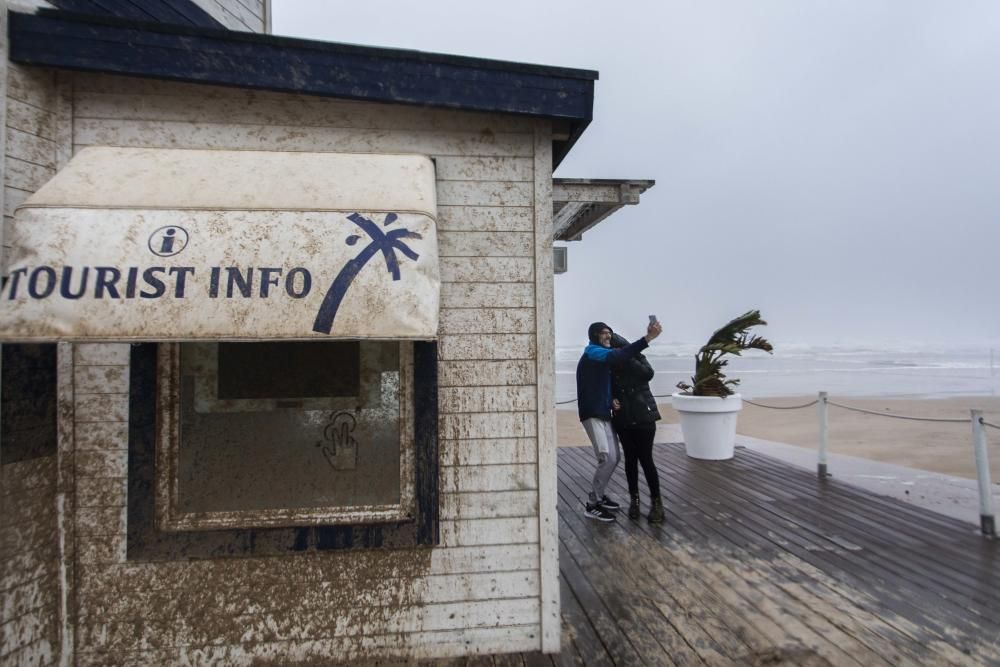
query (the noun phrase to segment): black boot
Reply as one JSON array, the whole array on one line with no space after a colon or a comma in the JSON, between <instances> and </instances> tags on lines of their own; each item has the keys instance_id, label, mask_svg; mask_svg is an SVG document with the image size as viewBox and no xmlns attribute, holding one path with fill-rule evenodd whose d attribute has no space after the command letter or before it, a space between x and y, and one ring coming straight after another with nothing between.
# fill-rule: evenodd
<instances>
[{"instance_id":1,"label":"black boot","mask_svg":"<svg viewBox=\"0 0 1000 667\"><path fill-rule=\"evenodd\" d=\"M650 523L657 524L662 523L665 517L661 498L658 496L651 499L651 508L647 518Z\"/></svg>"},{"instance_id":2,"label":"black boot","mask_svg":"<svg viewBox=\"0 0 1000 667\"><path fill-rule=\"evenodd\" d=\"M638 520L640 517L640 511L639 496L639 494L631 495L630 503L628 511L628 517L632 520Z\"/></svg>"}]
</instances>

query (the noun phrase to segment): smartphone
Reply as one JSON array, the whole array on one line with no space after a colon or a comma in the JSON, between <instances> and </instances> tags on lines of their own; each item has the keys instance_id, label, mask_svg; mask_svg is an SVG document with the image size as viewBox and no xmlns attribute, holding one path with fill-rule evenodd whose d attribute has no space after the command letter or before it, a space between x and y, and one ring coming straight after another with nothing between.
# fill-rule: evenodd
<instances>
[{"instance_id":1,"label":"smartphone","mask_svg":"<svg viewBox=\"0 0 1000 667\"><path fill-rule=\"evenodd\" d=\"M652 324L656 323L658 321L656 315L649 315L649 323Z\"/></svg>"}]
</instances>

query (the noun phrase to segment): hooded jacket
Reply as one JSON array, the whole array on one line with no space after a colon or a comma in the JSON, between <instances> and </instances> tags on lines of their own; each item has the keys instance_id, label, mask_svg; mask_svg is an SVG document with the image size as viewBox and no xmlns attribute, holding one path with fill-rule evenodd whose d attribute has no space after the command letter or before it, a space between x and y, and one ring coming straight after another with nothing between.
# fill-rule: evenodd
<instances>
[{"instance_id":1,"label":"hooded jacket","mask_svg":"<svg viewBox=\"0 0 1000 667\"><path fill-rule=\"evenodd\" d=\"M633 357L612 366L612 394L621 404L621 409L614 413L613 421L616 429L643 427L649 427L661 418L657 405L648 384L655 374L653 369L643 354L639 353ZM611 343L613 348L623 348L628 345L628 341L614 333Z\"/></svg>"},{"instance_id":2,"label":"hooded jacket","mask_svg":"<svg viewBox=\"0 0 1000 667\"><path fill-rule=\"evenodd\" d=\"M578 405L578 413L581 421L591 418L595 418L610 421L612 416L611 403L612 396L611 385L611 366L629 359L639 353L649 345L644 337L620 349L607 348L592 342L587 345L578 363L576 372Z\"/></svg>"}]
</instances>

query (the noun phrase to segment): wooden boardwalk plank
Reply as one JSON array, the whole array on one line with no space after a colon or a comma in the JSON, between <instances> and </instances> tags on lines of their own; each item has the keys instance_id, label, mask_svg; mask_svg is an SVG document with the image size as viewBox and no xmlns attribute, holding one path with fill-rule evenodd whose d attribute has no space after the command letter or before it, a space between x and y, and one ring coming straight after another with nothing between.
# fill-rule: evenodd
<instances>
[{"instance_id":1,"label":"wooden boardwalk plank","mask_svg":"<svg viewBox=\"0 0 1000 667\"><path fill-rule=\"evenodd\" d=\"M955 622L966 627L960 629L968 636L984 636L983 632L958 614L944 614L903 580L893 568L894 564L887 559L868 560L867 551L855 553L839 548L803 551L795 546L795 534L785 531L782 536L789 539L778 541L792 553L826 571L837 573L838 578L845 578L873 595L877 604L897 626L910 626L919 628L919 636L926 638L925 646L936 645L947 653L956 650L941 641L943 637L953 633ZM722 503L731 502L739 513L741 509L739 485L731 483L728 489L716 489L714 494ZM752 523L759 514L748 509L741 514L741 521ZM684 487L685 475L677 475L672 483ZM781 534L780 523L768 524ZM755 482L742 476L740 484ZM691 490L682 490L683 495L692 496ZM667 467L674 465L674 459L669 457ZM801 523L792 525L801 528Z\"/></svg>"},{"instance_id":2,"label":"wooden boardwalk plank","mask_svg":"<svg viewBox=\"0 0 1000 667\"><path fill-rule=\"evenodd\" d=\"M617 664L623 660L630 664L641 664L640 655L626 634L622 631L612 610L607 607L606 602L594 588L593 584L581 569L579 565L563 544L563 539L560 535L560 574L568 582L589 622L593 627L613 662Z\"/></svg>"},{"instance_id":3,"label":"wooden boardwalk plank","mask_svg":"<svg viewBox=\"0 0 1000 667\"><path fill-rule=\"evenodd\" d=\"M626 572L628 566L623 561L610 555L606 549L594 548L596 543L586 538L587 527L578 513L564 512L560 521L560 542L581 567L594 585L595 589L612 612L624 635L628 637L638 653L648 660L665 665L673 665L681 661L691 664L703 664L700 660L667 620ZM624 579L628 579L627 595L622 596ZM574 530L579 531L579 535L574 535Z\"/></svg>"},{"instance_id":4,"label":"wooden boardwalk plank","mask_svg":"<svg viewBox=\"0 0 1000 667\"><path fill-rule=\"evenodd\" d=\"M561 618L562 624L561 649L556 659L556 664L562 666L581 666L587 664L586 658L593 662L601 661L605 664L610 664L611 660L592 625L588 621L565 577L560 575Z\"/></svg>"},{"instance_id":5,"label":"wooden boardwalk plank","mask_svg":"<svg viewBox=\"0 0 1000 667\"><path fill-rule=\"evenodd\" d=\"M704 462L686 458L681 444L656 444L655 453L667 515L666 524L652 526L643 518L633 523L622 513L614 524L600 524L584 517L583 505L595 466L590 448L561 448L558 455L558 491L562 632L561 654L523 653L419 664L485 666L738 665L910 665L1000 665L1000 542L981 539L971 525L815 475L743 448L732 461ZM627 499L623 470L617 470L609 486L609 496ZM644 511L649 493L640 474Z\"/></svg>"},{"instance_id":6,"label":"wooden boardwalk plank","mask_svg":"<svg viewBox=\"0 0 1000 667\"><path fill-rule=\"evenodd\" d=\"M829 527L821 525L827 522L835 522L839 519L834 516L827 519L815 519L808 513L796 513L799 506L807 501L802 498L795 507L785 507L779 503L772 506L757 508L766 513L774 513L779 520L778 527L787 526L799 531L811 530L816 533L815 542L811 550L837 552L857 551L861 554L871 550L869 542L865 549L855 544L842 535L838 537L837 523L831 523ZM846 535L855 534L855 539L867 537L871 540L871 533L867 530L843 533ZM742 501L747 500L740 497L740 490L736 488L726 491L726 495L738 498ZM822 512L817 512L814 514L829 515L829 509L824 508ZM677 479L683 485L684 475ZM910 557L919 558L920 554L914 554ZM720 494L724 489L719 488ZM821 544L826 540L826 545ZM922 546L928 546L925 542Z\"/></svg>"},{"instance_id":7,"label":"wooden boardwalk plank","mask_svg":"<svg viewBox=\"0 0 1000 667\"><path fill-rule=\"evenodd\" d=\"M668 652L684 664L694 664L700 661L715 664L747 654L750 647L741 641L733 641L729 632L719 638L713 631L719 624L689 595L681 603L675 584L680 566L674 563L673 572L658 556L662 556L662 550L652 537L639 531L616 531L607 535L613 539L588 540L599 557L612 564L613 576L620 579L618 586L626 585L635 592L634 599L657 612L651 618L659 617L670 625L664 630L651 623L646 626L654 635L662 634L660 641L668 646ZM563 512L561 516L566 523L575 518L581 540L586 540L582 531L602 529L586 523L579 513Z\"/></svg>"},{"instance_id":8,"label":"wooden boardwalk plank","mask_svg":"<svg viewBox=\"0 0 1000 667\"><path fill-rule=\"evenodd\" d=\"M660 557L669 562L670 569L682 569L684 576L669 576L661 585L689 591L695 598L703 601L713 614L718 616L720 623L758 652L762 651L782 640L783 636L768 633L775 630L774 625L766 625L762 632L745 620L753 616L754 608L730 590L728 586L719 586L717 577L706 577L699 568L691 567L689 556L679 546L670 543L670 533L653 527L654 539L662 538L668 540L668 548L664 549L657 545ZM576 484L575 493L584 493L586 484L589 484L591 470L584 467L583 471L577 472L567 462L559 469L562 485ZM688 608L680 605L682 611Z\"/></svg>"},{"instance_id":9,"label":"wooden boardwalk plank","mask_svg":"<svg viewBox=\"0 0 1000 667\"><path fill-rule=\"evenodd\" d=\"M744 656L753 650L754 645L767 646L769 641L750 627L740 628L742 617L729 607L692 573L688 576L677 576L676 571L684 567L677 559L658 544L656 538L633 540L627 557L642 565L644 573L649 580L651 589L644 592L648 595L655 595L658 606L665 607L663 612L666 617L678 613L700 626L691 628L682 620L673 623L688 626L680 633L693 638L689 643L697 649L706 638L718 645L723 653L732 657ZM560 513L564 518L568 513L578 514L573 502L568 509L564 501L560 506ZM564 493L570 481L566 469L561 472Z\"/></svg>"},{"instance_id":10,"label":"wooden boardwalk plank","mask_svg":"<svg viewBox=\"0 0 1000 667\"><path fill-rule=\"evenodd\" d=\"M720 543L700 545L697 555L688 562L689 569L699 568L716 578L743 599L755 617L756 625L775 639L775 645L793 645L795 650L804 654L816 654L834 664L866 664L864 658L869 652L862 647L844 645L851 643L851 638L844 636L836 636L836 628L813 614L805 605L797 604L785 595L775 593L771 578L758 572L759 562L751 566L745 565L750 559L743 555L729 558ZM824 628L826 632L819 631L816 626ZM577 457L577 463L586 464Z\"/></svg>"},{"instance_id":11,"label":"wooden boardwalk plank","mask_svg":"<svg viewBox=\"0 0 1000 667\"><path fill-rule=\"evenodd\" d=\"M775 558L770 563L768 573L775 581L777 586L792 599L797 600L811 609L819 611L821 617L851 635L856 637L867 646L871 647L883 658L882 663L899 664L902 660L901 651L894 647L893 643L871 630L871 624L861 624L853 620L861 613L861 609L852 609L846 614L830 602L831 597L837 602L835 593L818 585L806 573L793 571L798 562L792 558L787 561ZM725 526L719 534L724 539L732 539L739 536L742 529L738 520L735 524L725 521ZM913 664L917 664L918 655L914 654L909 656ZM893 639L899 639L897 632ZM739 547L738 539L734 544Z\"/></svg>"},{"instance_id":12,"label":"wooden boardwalk plank","mask_svg":"<svg viewBox=\"0 0 1000 667\"><path fill-rule=\"evenodd\" d=\"M753 469L764 480L802 488L799 499L823 503L827 513L830 508L841 510L835 514L841 517L854 517L879 516L878 532L868 536L877 542L880 535L892 538L890 544L896 547L900 542L895 536L902 534L922 545L929 541L937 547L931 552L920 552L915 555L945 566L952 576L962 576L966 573L953 570L951 558L957 556L966 560L973 571L1000 584L1000 574L990 560L992 552L982 541L973 527L957 520L932 513L889 498L873 496L831 479L818 485L811 474L800 471L790 475L773 461L757 460Z\"/></svg>"},{"instance_id":13,"label":"wooden boardwalk plank","mask_svg":"<svg viewBox=\"0 0 1000 667\"><path fill-rule=\"evenodd\" d=\"M874 496L870 507L862 504L868 494L846 485L821 482L809 473L742 449L733 461L707 464L687 459L681 446L657 445L656 456L668 510L667 529L621 520L652 535L668 532L674 539L660 539L665 554L692 553L692 563L727 582L738 597L728 601L737 607L749 601L754 623L767 634L768 622L795 617L785 629L807 650L815 650L835 664L848 660L865 664L987 664L1000 659L1000 614L996 613L989 588L1000 565L996 543L976 537L969 525L949 520L941 523L936 516L906 536L917 543L919 552L893 544L893 534L919 521L922 510ZM594 466L588 448L567 448L560 451L560 480L573 498L585 495ZM943 543L953 545L949 568L926 553ZM621 470L612 479L613 492L627 497ZM816 635L835 637L836 649L816 640ZM771 634L769 638L779 649L788 636ZM734 562L704 563L720 554ZM904 526L892 523L901 515L908 517ZM758 656L767 649L758 644L753 649ZM854 521L854 513L862 513L865 521Z\"/></svg>"},{"instance_id":14,"label":"wooden boardwalk plank","mask_svg":"<svg viewBox=\"0 0 1000 667\"><path fill-rule=\"evenodd\" d=\"M927 560L926 553L938 547L931 541L918 542L914 547L901 548L892 543L893 528L887 520L884 526L876 513L859 526L851 521L851 516L806 498L800 498L795 504L775 503L770 506L755 506L761 511L774 513L795 523L801 531L812 530L838 547L848 545L846 549L824 549L828 552L846 555L842 560L846 571L878 572L879 576L886 579L894 589L900 589L913 598L934 597L935 602L955 612L951 620L960 624L969 623L971 630L975 631L976 617L988 616L997 612L986 600L986 606L979 605L978 600L989 595L980 588L978 593L965 598L970 591L976 591L977 580L960 576L948 577L949 571L955 570ZM730 480L722 482L736 488L726 488L726 495L741 493L738 486ZM679 463L689 474L695 462L685 461ZM956 594L964 599L962 605L955 605ZM712 476L716 474L702 470L700 476ZM975 541L982 542L981 538L973 537L973 544L978 546ZM964 526L961 533L972 533ZM953 580L959 580L959 585L952 584ZM814 523L815 516L823 517Z\"/></svg>"},{"instance_id":15,"label":"wooden boardwalk plank","mask_svg":"<svg viewBox=\"0 0 1000 667\"><path fill-rule=\"evenodd\" d=\"M709 617L717 614L721 615L730 610L729 605L711 589L711 583L699 579L695 570L688 571L674 553L662 549L653 535L650 548L663 562L664 574L656 580L661 590L671 589L672 613L691 613L698 608L692 603L696 600L704 601L711 610ZM589 483L589 477L584 477L584 473L570 475L570 464L564 461L564 466L560 470L561 487L572 487L571 492L580 494L586 490L583 484ZM771 641L752 627L745 627L743 636L752 636L753 640L738 644L745 644L747 648L739 646L730 652L736 656L745 654L755 639L761 647L771 645ZM722 620L731 628L736 627L741 614L737 612ZM711 618L704 618L703 627L718 628L721 621ZM594 530L609 531L607 526L597 525ZM681 597L675 597L674 593L679 593ZM570 512L577 511L570 508Z\"/></svg>"}]
</instances>

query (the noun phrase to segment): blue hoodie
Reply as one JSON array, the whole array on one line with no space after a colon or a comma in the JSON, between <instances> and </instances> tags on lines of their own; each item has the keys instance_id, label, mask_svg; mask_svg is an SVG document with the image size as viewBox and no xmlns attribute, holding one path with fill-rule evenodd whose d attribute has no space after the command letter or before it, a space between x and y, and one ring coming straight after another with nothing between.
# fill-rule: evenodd
<instances>
[{"instance_id":1,"label":"blue hoodie","mask_svg":"<svg viewBox=\"0 0 1000 667\"><path fill-rule=\"evenodd\" d=\"M576 374L579 417L581 421L591 418L598 418L609 422L612 417L611 365L619 363L634 356L648 346L646 339L642 337L632 343L619 349L608 348L592 343L588 344L578 363Z\"/></svg>"}]
</instances>

